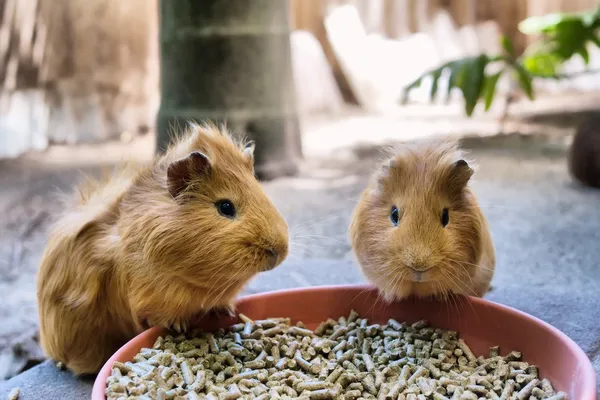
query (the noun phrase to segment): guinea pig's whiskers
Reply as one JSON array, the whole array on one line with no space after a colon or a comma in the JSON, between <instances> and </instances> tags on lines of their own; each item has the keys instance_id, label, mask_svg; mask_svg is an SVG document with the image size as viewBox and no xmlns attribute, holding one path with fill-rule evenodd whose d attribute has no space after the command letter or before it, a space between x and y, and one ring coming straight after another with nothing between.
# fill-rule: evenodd
<instances>
[{"instance_id":1,"label":"guinea pig's whiskers","mask_svg":"<svg viewBox=\"0 0 600 400\"><path fill-rule=\"evenodd\" d=\"M252 257L252 260L251 265L256 265L258 257L258 254L255 252Z\"/></svg>"},{"instance_id":2,"label":"guinea pig's whiskers","mask_svg":"<svg viewBox=\"0 0 600 400\"><path fill-rule=\"evenodd\" d=\"M475 264L463 261L456 261L458 260L454 261L460 264L468 265L488 271L494 271L494 269L482 265L476 264Z\"/></svg>"},{"instance_id":3,"label":"guinea pig's whiskers","mask_svg":"<svg viewBox=\"0 0 600 400\"><path fill-rule=\"evenodd\" d=\"M343 244L347 244L346 242L332 237L320 235L296 235L295 234L294 239L298 238L309 239L313 239L315 240L320 239L324 239L333 241L337 243Z\"/></svg>"},{"instance_id":4,"label":"guinea pig's whiskers","mask_svg":"<svg viewBox=\"0 0 600 400\"><path fill-rule=\"evenodd\" d=\"M219 271L219 269L217 268L211 268L213 269L210 269L214 271L210 278L206 281L211 282L215 282L214 278L215 278Z\"/></svg>"},{"instance_id":5,"label":"guinea pig's whiskers","mask_svg":"<svg viewBox=\"0 0 600 400\"><path fill-rule=\"evenodd\" d=\"M448 297L446 285L444 282L445 281L434 281L435 285L434 286L436 287L438 295L442 298L443 301L447 301L448 299Z\"/></svg>"},{"instance_id":6,"label":"guinea pig's whiskers","mask_svg":"<svg viewBox=\"0 0 600 400\"><path fill-rule=\"evenodd\" d=\"M453 268L451 269L458 273L464 273L469 279L471 288L473 286L473 282L472 278L467 269L460 261L454 260L450 260L450 263L446 264L449 266ZM462 268L462 271L457 270L456 266ZM477 265L473 264L472 265L477 267Z\"/></svg>"},{"instance_id":7,"label":"guinea pig's whiskers","mask_svg":"<svg viewBox=\"0 0 600 400\"><path fill-rule=\"evenodd\" d=\"M318 253L318 251L328 250L333 245L347 245L347 243L337 239L325 236L317 235L304 235L300 236L295 236L290 239L290 253L294 253L306 256L313 256Z\"/></svg>"},{"instance_id":8,"label":"guinea pig's whiskers","mask_svg":"<svg viewBox=\"0 0 600 400\"><path fill-rule=\"evenodd\" d=\"M451 271L451 269L447 268L443 270L443 274L453 282L453 284L457 285L461 291L464 291L468 293L466 294L474 294L474 292L472 288L472 282L470 286L467 282L466 282L459 278L461 277L454 272L456 271ZM447 265L450 266L450 264Z\"/></svg>"},{"instance_id":9,"label":"guinea pig's whiskers","mask_svg":"<svg viewBox=\"0 0 600 400\"><path fill-rule=\"evenodd\" d=\"M460 289L465 291L467 295L473 295L477 296L471 284L470 286L464 287ZM476 314L476 311L471 303L467 298L466 301L469 305L474 313ZM453 293L456 297L457 307L457 311L459 311L459 306L458 302L460 298L459 298L457 294ZM464 284L466 283L457 278L454 282L457 284ZM446 272L451 272L448 270L446 270ZM457 313L460 315L460 312Z\"/></svg>"},{"instance_id":10,"label":"guinea pig's whiskers","mask_svg":"<svg viewBox=\"0 0 600 400\"><path fill-rule=\"evenodd\" d=\"M458 301L458 298L451 290L448 294L448 298L450 299L449 304L451 304L451 307L455 309L456 311L455 315L457 319L460 319L461 313L460 314L460 309ZM456 322L460 323L460 320Z\"/></svg>"},{"instance_id":11,"label":"guinea pig's whiskers","mask_svg":"<svg viewBox=\"0 0 600 400\"><path fill-rule=\"evenodd\" d=\"M445 303L451 304L449 302L449 298L448 293L446 287L443 282L439 281L434 281L434 287L436 290L436 297L438 298Z\"/></svg>"},{"instance_id":12,"label":"guinea pig's whiskers","mask_svg":"<svg viewBox=\"0 0 600 400\"><path fill-rule=\"evenodd\" d=\"M289 245L289 250L292 251L296 249L297 248L302 248L302 249L306 248L310 248L311 246L310 244L301 242L302 241L290 240Z\"/></svg>"},{"instance_id":13,"label":"guinea pig's whiskers","mask_svg":"<svg viewBox=\"0 0 600 400\"><path fill-rule=\"evenodd\" d=\"M208 291L215 293L227 291L229 289L241 279L246 272L247 268L242 269L237 271L222 282L215 278L220 271L222 271L221 265L217 266L214 266L211 270L215 271L208 280L208 282L214 282ZM253 255L252 262L248 265L255 265L258 256L255 252ZM231 261L234 262L233 258Z\"/></svg>"},{"instance_id":14,"label":"guinea pig's whiskers","mask_svg":"<svg viewBox=\"0 0 600 400\"><path fill-rule=\"evenodd\" d=\"M311 222L304 226L301 225L297 227L291 227L291 229L290 230L296 233L301 233L305 232L322 224L326 223L334 219L337 219L347 214L345 213L340 212L338 213L334 213L331 215L327 217Z\"/></svg>"},{"instance_id":15,"label":"guinea pig's whiskers","mask_svg":"<svg viewBox=\"0 0 600 400\"><path fill-rule=\"evenodd\" d=\"M293 257L296 259L301 259L306 256L312 256L313 254L314 247L307 244L294 241L290 241L288 257Z\"/></svg>"},{"instance_id":16,"label":"guinea pig's whiskers","mask_svg":"<svg viewBox=\"0 0 600 400\"><path fill-rule=\"evenodd\" d=\"M381 275L381 277L385 280L386 284L389 284L391 279L395 278L399 275L395 270L391 269L387 266L382 265L382 266L378 267L383 271L384 271Z\"/></svg>"},{"instance_id":17,"label":"guinea pig's whiskers","mask_svg":"<svg viewBox=\"0 0 600 400\"><path fill-rule=\"evenodd\" d=\"M243 277L244 270L238 270L237 272L232 275L218 286L219 287L212 287L218 292L216 293L222 292L226 292L230 289L242 279ZM216 307L216 302L214 302L211 307L212 309L215 305Z\"/></svg>"},{"instance_id":18,"label":"guinea pig's whiskers","mask_svg":"<svg viewBox=\"0 0 600 400\"><path fill-rule=\"evenodd\" d=\"M455 259L450 259L451 262L460 264L469 265L479 268L480 266L480 265L472 263L465 261L453 260Z\"/></svg>"},{"instance_id":19,"label":"guinea pig's whiskers","mask_svg":"<svg viewBox=\"0 0 600 400\"><path fill-rule=\"evenodd\" d=\"M442 275L444 276L444 285L446 293L447 302L451 308L456 308L457 312L456 314L460 316L459 307L458 300L457 302L458 297L451 288L455 285L454 280L447 272L442 271Z\"/></svg>"},{"instance_id":20,"label":"guinea pig's whiskers","mask_svg":"<svg viewBox=\"0 0 600 400\"><path fill-rule=\"evenodd\" d=\"M387 302L384 297L386 291L385 287L383 290L379 290L375 301L372 305L367 312L367 314L370 314L375 308L378 304L379 303L387 303Z\"/></svg>"},{"instance_id":21,"label":"guinea pig's whiskers","mask_svg":"<svg viewBox=\"0 0 600 400\"><path fill-rule=\"evenodd\" d=\"M288 255L287 259L290 260L294 261L298 261L302 260L302 256L299 254L298 254L295 252L290 251L288 254Z\"/></svg>"},{"instance_id":22,"label":"guinea pig's whiskers","mask_svg":"<svg viewBox=\"0 0 600 400\"><path fill-rule=\"evenodd\" d=\"M310 248L301 249L297 248L294 248L290 247L290 249L288 253L287 260L296 261L302 261L308 257L312 256L312 253L310 252Z\"/></svg>"},{"instance_id":23,"label":"guinea pig's whiskers","mask_svg":"<svg viewBox=\"0 0 600 400\"><path fill-rule=\"evenodd\" d=\"M398 274L396 274L390 279L386 279L387 283L388 282L390 283L388 284L392 289L392 290L397 287L401 286L402 281L403 279L402 275Z\"/></svg>"},{"instance_id":24,"label":"guinea pig's whiskers","mask_svg":"<svg viewBox=\"0 0 600 400\"><path fill-rule=\"evenodd\" d=\"M359 297L363 294L371 290L371 288L366 288L362 290L353 298L354 299L350 302L352 303Z\"/></svg>"},{"instance_id":25,"label":"guinea pig's whiskers","mask_svg":"<svg viewBox=\"0 0 600 400\"><path fill-rule=\"evenodd\" d=\"M229 284L235 277L239 275L239 272L233 274L225 280L220 282L217 279L211 287L211 291L218 293L225 290L225 288L229 286Z\"/></svg>"},{"instance_id":26,"label":"guinea pig's whiskers","mask_svg":"<svg viewBox=\"0 0 600 400\"><path fill-rule=\"evenodd\" d=\"M386 294L390 293L395 293L394 288L396 287L394 284L395 280L401 276L394 271L394 270L389 268L389 266L385 267L386 273L382 274L382 277L385 283L383 284L381 289L378 294L378 301L385 297ZM392 289L391 291L388 289Z\"/></svg>"}]
</instances>

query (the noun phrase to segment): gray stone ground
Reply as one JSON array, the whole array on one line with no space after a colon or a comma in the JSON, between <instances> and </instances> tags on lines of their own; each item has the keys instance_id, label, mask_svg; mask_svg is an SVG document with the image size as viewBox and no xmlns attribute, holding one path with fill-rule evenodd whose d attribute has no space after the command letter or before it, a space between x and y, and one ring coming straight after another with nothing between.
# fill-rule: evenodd
<instances>
[{"instance_id":1,"label":"gray stone ground","mask_svg":"<svg viewBox=\"0 0 600 400\"><path fill-rule=\"evenodd\" d=\"M481 140L465 141L480 166L473 183L490 223L497 250L497 271L489 298L540 317L562 330L580 344L600 372L600 191L579 187L567 177L564 153L559 149L549 150L535 141ZM292 251L287 261L276 270L263 274L250 283L246 292L251 293L289 287L364 282L352 259L347 234L351 211L376 159L376 152L367 147L356 151L307 161L300 177L267 183L265 187L289 222L292 238ZM101 151L91 160L81 156L76 165L64 165L57 161L44 162L44 157L0 164L0 291L3 295L0 304L0 350L0 369L7 375L37 352L31 337L35 331L36 318L34 275L44 241L48 218L56 208L49 195L57 187L64 190L76 180L76 167L95 174L106 153ZM67 399L89 398L90 382L78 382L46 363L0 385L0 399L14 386L22 386L24 398ZM23 343L15 349L11 343Z\"/></svg>"}]
</instances>

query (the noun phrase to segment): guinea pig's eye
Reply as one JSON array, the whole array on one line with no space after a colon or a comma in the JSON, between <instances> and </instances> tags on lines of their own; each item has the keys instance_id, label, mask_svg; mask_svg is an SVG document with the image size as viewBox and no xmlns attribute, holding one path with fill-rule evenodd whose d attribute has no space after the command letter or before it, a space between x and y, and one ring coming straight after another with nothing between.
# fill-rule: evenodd
<instances>
[{"instance_id":1,"label":"guinea pig's eye","mask_svg":"<svg viewBox=\"0 0 600 400\"><path fill-rule=\"evenodd\" d=\"M223 199L225 200L220 200L215 203L215 205L219 213L223 216L227 218L233 219L236 215L236 211L235 207L231 201L229 200Z\"/></svg>"},{"instance_id":2,"label":"guinea pig's eye","mask_svg":"<svg viewBox=\"0 0 600 400\"><path fill-rule=\"evenodd\" d=\"M449 210L446 208L445 207L442 211L441 216L441 223L443 227L446 227L448 225L449 221Z\"/></svg>"},{"instance_id":3,"label":"guinea pig's eye","mask_svg":"<svg viewBox=\"0 0 600 400\"><path fill-rule=\"evenodd\" d=\"M399 212L397 207L395 206L393 206L391 211L390 218L394 226L397 226L399 221Z\"/></svg>"}]
</instances>

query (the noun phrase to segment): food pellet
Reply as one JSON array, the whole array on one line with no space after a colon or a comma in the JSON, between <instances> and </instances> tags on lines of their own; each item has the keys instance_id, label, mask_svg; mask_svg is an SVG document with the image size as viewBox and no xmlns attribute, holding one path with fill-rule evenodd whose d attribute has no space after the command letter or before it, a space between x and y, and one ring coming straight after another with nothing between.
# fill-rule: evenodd
<instances>
[{"instance_id":1,"label":"food pellet","mask_svg":"<svg viewBox=\"0 0 600 400\"><path fill-rule=\"evenodd\" d=\"M8 400L18 400L18 399L20 395L20 388L18 387L14 387L10 392L8 396Z\"/></svg>"},{"instance_id":2,"label":"food pellet","mask_svg":"<svg viewBox=\"0 0 600 400\"><path fill-rule=\"evenodd\" d=\"M503 400L568 400L567 394L555 391L550 381L541 378L537 367L526 362L517 350L503 356L499 346L490 347L488 357L475 355L467 343L456 332L433 328L424 321L409 324L392 319L384 324L372 324L353 310L348 317L328 318L313 331L300 322L293 324L289 318L269 318L255 321L244 315L239 316L240 322L227 329L214 332L195 332L189 336L168 334L157 339L152 348L144 348L129 362L114 362L111 375L107 378L105 392L107 400L138 399L190 400L277 399L317 400L322 399L361 400L478 400L482 399ZM10 399L18 400L18 388L15 393Z\"/></svg>"}]
</instances>

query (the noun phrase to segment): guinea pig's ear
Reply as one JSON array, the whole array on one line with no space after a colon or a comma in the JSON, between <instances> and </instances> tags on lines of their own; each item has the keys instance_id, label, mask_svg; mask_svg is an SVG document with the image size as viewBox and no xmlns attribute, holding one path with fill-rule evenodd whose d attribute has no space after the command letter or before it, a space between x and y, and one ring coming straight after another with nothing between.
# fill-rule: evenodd
<instances>
[{"instance_id":1,"label":"guinea pig's ear","mask_svg":"<svg viewBox=\"0 0 600 400\"><path fill-rule=\"evenodd\" d=\"M450 188L462 189L465 187L472 176L474 172L473 170L465 160L461 159L452 164L450 172Z\"/></svg>"},{"instance_id":2,"label":"guinea pig's ear","mask_svg":"<svg viewBox=\"0 0 600 400\"><path fill-rule=\"evenodd\" d=\"M392 158L381 165L378 172L378 175L380 183L383 184L390 176L393 172L397 170L397 164L396 160Z\"/></svg>"},{"instance_id":3,"label":"guinea pig's ear","mask_svg":"<svg viewBox=\"0 0 600 400\"><path fill-rule=\"evenodd\" d=\"M206 155L198 151L194 151L187 156L171 163L167 170L167 184L169 192L174 199L181 194L188 186L194 177L207 176L211 173L211 165L210 161Z\"/></svg>"},{"instance_id":4,"label":"guinea pig's ear","mask_svg":"<svg viewBox=\"0 0 600 400\"><path fill-rule=\"evenodd\" d=\"M253 141L249 141L246 145L243 151L246 156L251 160L254 160L254 158L255 142Z\"/></svg>"}]
</instances>

